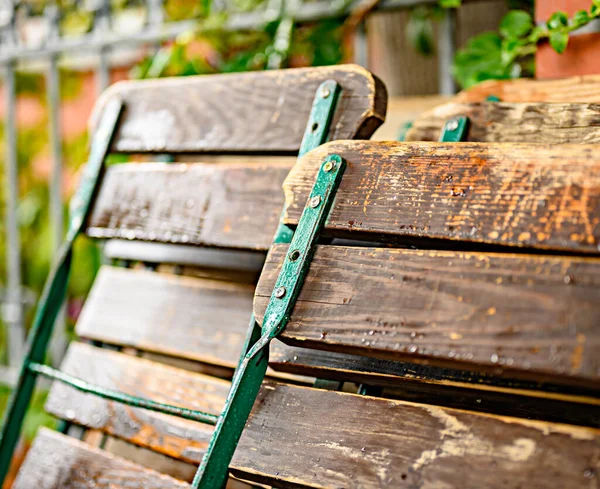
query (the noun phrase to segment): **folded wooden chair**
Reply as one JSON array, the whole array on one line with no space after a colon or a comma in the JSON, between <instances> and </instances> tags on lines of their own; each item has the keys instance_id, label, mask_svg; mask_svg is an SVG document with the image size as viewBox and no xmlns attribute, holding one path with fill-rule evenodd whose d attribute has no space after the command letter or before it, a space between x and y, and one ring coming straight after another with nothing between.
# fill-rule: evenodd
<instances>
[{"instance_id":1,"label":"folded wooden chair","mask_svg":"<svg viewBox=\"0 0 600 489\"><path fill-rule=\"evenodd\" d=\"M171 363L198 371L201 364L221 367L221 377L230 377L242 352L252 308L253 281L275 236L277 242L289 241L293 231L278 223L283 199L281 184L293 161L286 156L302 154L328 140L369 137L385 117L386 95L383 85L365 69L349 66L119 83L107 91L94 112L92 127L93 141L89 162L73 203L68 236L38 308L18 386L7 414L0 443L0 479L4 479L36 378L39 374L55 380L46 409L69 423L109 435L188 463L199 463L222 410L230 384L228 380L167 365ZM130 487L184 487L183 483L145 467L124 460L59 433L41 431L13 487L19 488ZM110 258L145 264L146 270L105 267L101 270L76 329L88 343L76 342L71 345L60 372L42 363L54 320L64 298L74 239L81 230L94 238L108 239L105 249ZM167 153L192 162L199 153L207 163L132 163L103 168L107 153ZM188 277L165 273L165 264L177 267L166 270L188 273ZM234 155L223 163L223 154Z\"/></svg>"}]
</instances>

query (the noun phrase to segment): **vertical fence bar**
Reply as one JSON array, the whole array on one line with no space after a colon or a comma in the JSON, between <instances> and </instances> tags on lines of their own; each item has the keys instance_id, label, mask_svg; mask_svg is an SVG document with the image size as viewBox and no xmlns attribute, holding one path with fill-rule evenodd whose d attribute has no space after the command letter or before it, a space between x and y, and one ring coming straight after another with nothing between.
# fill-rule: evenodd
<instances>
[{"instance_id":1,"label":"vertical fence bar","mask_svg":"<svg viewBox=\"0 0 600 489\"><path fill-rule=\"evenodd\" d=\"M109 53L109 49L106 47L102 47L99 52L99 61L96 73L97 92L97 96L101 96L100 95L110 84L110 76Z\"/></svg>"},{"instance_id":2,"label":"vertical fence bar","mask_svg":"<svg viewBox=\"0 0 600 489\"><path fill-rule=\"evenodd\" d=\"M366 28L365 21L362 21L357 27L354 36L354 62L359 65L363 67L368 68L368 44L366 32Z\"/></svg>"},{"instance_id":3,"label":"vertical fence bar","mask_svg":"<svg viewBox=\"0 0 600 489\"><path fill-rule=\"evenodd\" d=\"M452 95L456 93L456 85L451 72L452 65L456 49L455 31L456 27L456 9L449 8L444 10L444 17L439 25L438 43L439 63L439 92L443 95Z\"/></svg>"},{"instance_id":4,"label":"vertical fence bar","mask_svg":"<svg viewBox=\"0 0 600 489\"><path fill-rule=\"evenodd\" d=\"M16 368L20 366L24 353L24 344L25 338L23 322L23 306L21 282L21 254L17 210L18 212L18 170L16 120L16 92L15 63L11 61L5 64L4 75L4 86L6 111L5 120L5 139L6 205L5 212L6 232L7 290L5 302L2 306L2 317L7 328L9 365Z\"/></svg>"},{"instance_id":5,"label":"vertical fence bar","mask_svg":"<svg viewBox=\"0 0 600 489\"><path fill-rule=\"evenodd\" d=\"M49 60L49 66L47 74L47 94L49 113L49 130L52 161L52 170L50 186L50 210L53 233L53 254L57 253L64 237L64 210L62 198L62 182L63 172L61 138L60 109L60 76L57 55L52 55ZM66 320L64 306L56 319L55 330L50 346L50 351L53 364L58 365L62 359L67 347L67 340L65 328Z\"/></svg>"}]
</instances>

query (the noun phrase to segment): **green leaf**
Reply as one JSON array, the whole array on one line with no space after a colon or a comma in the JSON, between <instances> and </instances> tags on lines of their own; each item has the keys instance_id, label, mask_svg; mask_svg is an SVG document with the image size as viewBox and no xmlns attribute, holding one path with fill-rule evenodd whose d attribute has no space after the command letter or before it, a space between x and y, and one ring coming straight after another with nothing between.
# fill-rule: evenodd
<instances>
[{"instance_id":1,"label":"green leaf","mask_svg":"<svg viewBox=\"0 0 600 489\"><path fill-rule=\"evenodd\" d=\"M462 2L462 0L440 0L439 4L440 4L441 7L446 8L457 8L461 6Z\"/></svg>"},{"instance_id":2,"label":"green leaf","mask_svg":"<svg viewBox=\"0 0 600 489\"><path fill-rule=\"evenodd\" d=\"M561 11L556 11L558 12L553 13L549 20L548 19L547 25L550 30L557 30L568 25L568 18L567 14Z\"/></svg>"},{"instance_id":3,"label":"green leaf","mask_svg":"<svg viewBox=\"0 0 600 489\"><path fill-rule=\"evenodd\" d=\"M550 44L555 51L560 54L564 52L566 48L568 43L569 37L568 33L561 31L555 31L550 34L549 40Z\"/></svg>"},{"instance_id":4,"label":"green leaf","mask_svg":"<svg viewBox=\"0 0 600 489\"><path fill-rule=\"evenodd\" d=\"M533 26L533 21L531 16L529 13L522 10L512 10L502 18L499 28L501 35L506 38L519 38L528 34L531 30Z\"/></svg>"},{"instance_id":5,"label":"green leaf","mask_svg":"<svg viewBox=\"0 0 600 489\"><path fill-rule=\"evenodd\" d=\"M600 4L593 4L590 10L590 14L594 17L600 16Z\"/></svg>"},{"instance_id":6,"label":"green leaf","mask_svg":"<svg viewBox=\"0 0 600 489\"><path fill-rule=\"evenodd\" d=\"M583 10L579 10L574 14L573 19L574 22L576 26L581 26L586 24L591 20L589 15L587 11Z\"/></svg>"}]
</instances>

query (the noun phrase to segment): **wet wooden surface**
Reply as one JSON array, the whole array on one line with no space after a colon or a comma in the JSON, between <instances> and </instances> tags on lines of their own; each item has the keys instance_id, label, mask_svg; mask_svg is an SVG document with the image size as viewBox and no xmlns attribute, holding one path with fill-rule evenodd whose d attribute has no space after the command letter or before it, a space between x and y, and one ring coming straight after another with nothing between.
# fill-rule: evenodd
<instances>
[{"instance_id":1,"label":"wet wooden surface","mask_svg":"<svg viewBox=\"0 0 600 489\"><path fill-rule=\"evenodd\" d=\"M587 258L407 250L329 246L318 246L308 275L286 330L280 335L283 341L299 346L353 353L399 361L427 363L448 367L490 372L501 375L597 387L600 373L600 331L597 326L600 322L600 260ZM287 245L277 245L269 255L256 291L254 308L257 321L261 321L287 249Z\"/></svg>"},{"instance_id":2,"label":"wet wooden surface","mask_svg":"<svg viewBox=\"0 0 600 489\"><path fill-rule=\"evenodd\" d=\"M340 83L343 91L331 126L330 139L369 138L385 118L387 95L384 85L369 72L356 65L339 66L275 71L173 78L169 79L119 82L108 89L99 100L92 116L91 134L108 100L112 98L120 98L126 106L112 149L117 152L141 153L146 152L174 153L185 152L263 152L294 153L299 149L317 88L324 80L333 79Z\"/></svg>"},{"instance_id":3,"label":"wet wooden surface","mask_svg":"<svg viewBox=\"0 0 600 489\"><path fill-rule=\"evenodd\" d=\"M307 154L290 172L284 183L287 209L285 223L297 225L319 167L328 154L340 154L348 163L325 229L326 235L374 241L410 242L422 248L424 238L437 240L436 246L465 246L456 242L597 253L600 242L600 169L596 145L560 145L554 146L518 143L391 143L360 141L331 142Z\"/></svg>"},{"instance_id":4,"label":"wet wooden surface","mask_svg":"<svg viewBox=\"0 0 600 489\"><path fill-rule=\"evenodd\" d=\"M524 104L479 102L481 103L450 103L439 106L420 115L406 134L406 141L438 141L445 123L453 117L464 116L469 118L469 129L466 141L477 142L522 142L555 144L576 143L600 143L600 104L556 104L530 103Z\"/></svg>"},{"instance_id":5,"label":"wet wooden surface","mask_svg":"<svg viewBox=\"0 0 600 489\"><path fill-rule=\"evenodd\" d=\"M84 488L105 489L131 489L135 488L154 489L188 489L190 485L92 447L72 438L47 429L41 428L12 489L80 489Z\"/></svg>"},{"instance_id":6,"label":"wet wooden surface","mask_svg":"<svg viewBox=\"0 0 600 489\"><path fill-rule=\"evenodd\" d=\"M361 489L390 488L514 488L526 483L527 487L563 487L587 489L594 487L599 470L600 431L593 429L522 420L356 395L276 384L268 384L263 386L232 462L233 473L282 488L296 487Z\"/></svg>"},{"instance_id":7,"label":"wet wooden surface","mask_svg":"<svg viewBox=\"0 0 600 489\"><path fill-rule=\"evenodd\" d=\"M483 102L490 96L499 97L502 102L545 102L568 103L600 103L600 75L586 75L574 77L544 80L523 78L523 79L499 81L492 80L483 82L467 90L461 91L456 97L456 102Z\"/></svg>"},{"instance_id":8,"label":"wet wooden surface","mask_svg":"<svg viewBox=\"0 0 600 489\"><path fill-rule=\"evenodd\" d=\"M157 273L139 270L130 270L104 266L98 275L78 321L76 329L77 334L85 338L198 361L233 368L237 365L252 311L253 286Z\"/></svg>"},{"instance_id":9,"label":"wet wooden surface","mask_svg":"<svg viewBox=\"0 0 600 489\"><path fill-rule=\"evenodd\" d=\"M72 343L62 364L61 370L92 384L160 402L219 415L223 406L231 384L227 381L171 367L147 360L79 343ZM199 463L205 451L213 431L212 426L121 404L92 395L82 393L62 383L54 382L46 406L47 411L58 417L95 430L100 430L138 445L184 461Z\"/></svg>"},{"instance_id":10,"label":"wet wooden surface","mask_svg":"<svg viewBox=\"0 0 600 489\"><path fill-rule=\"evenodd\" d=\"M97 238L117 238L158 243L211 246L262 251L268 249L277 228L284 200L281 185L292 164L272 160L268 163L242 164L163 164L157 163L120 165L109 168L106 175L88 221L87 235Z\"/></svg>"}]
</instances>

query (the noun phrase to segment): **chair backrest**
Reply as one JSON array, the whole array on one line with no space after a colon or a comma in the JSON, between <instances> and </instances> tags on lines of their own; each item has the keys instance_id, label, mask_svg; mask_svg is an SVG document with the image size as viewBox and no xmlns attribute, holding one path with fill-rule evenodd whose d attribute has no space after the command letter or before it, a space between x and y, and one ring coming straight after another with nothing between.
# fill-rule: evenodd
<instances>
[{"instance_id":1,"label":"chair backrest","mask_svg":"<svg viewBox=\"0 0 600 489\"><path fill-rule=\"evenodd\" d=\"M318 170L328 155L339 155L348 163L322 235L383 245L318 245L288 325L279 338L294 349L275 354L275 367L295 373L366 384L362 395L271 383L264 384L231 465L234 475L278 487L437 487L512 487L527 479L532 486L587 487L596 474L592 459L599 446L600 302L600 166L595 145L392 143L337 141L322 146L303 157L284 181L286 201L285 223L297 225ZM260 323L289 246L277 244L270 252L255 294L254 313ZM378 386L402 400L374 398Z\"/></svg>"},{"instance_id":2,"label":"chair backrest","mask_svg":"<svg viewBox=\"0 0 600 489\"><path fill-rule=\"evenodd\" d=\"M87 382L184 408L204 411L219 416L229 388L229 378L238 362L251 316L255 282L277 229L284 200L282 184L306 137L321 130L324 121L310 111L315 98L326 98L334 94L316 92L323 81L336 80L341 90L328 130L327 139L368 138L385 118L386 92L380 81L363 68L348 66L195 77L180 79L118 83L102 96L92 116L91 129L95 131L105 109L113 98L126 104L112 143L113 152L145 156L150 153L167 153L186 163L128 163L108 166L85 227L89 237L108 240L103 247L110 258L127 261L129 268L105 266L100 270L78 321L75 332L89 343L73 342L60 369ZM82 393L56 381L52 386L46 407L50 413L73 424L135 444L186 463L199 463L213 427L148 411ZM35 455L50 448L68 455L56 462L58 472L35 487L51 487L86 474L97 483L110 479L118 488L133 476L146 484L164 484L165 478L136 465L118 462L109 454L92 449L62 435L42 432L15 485L29 488L43 470L45 458ZM155 460L145 451L144 464L154 466ZM178 478L191 478L189 470ZM102 470L92 463L101 459Z\"/></svg>"},{"instance_id":3,"label":"chair backrest","mask_svg":"<svg viewBox=\"0 0 600 489\"><path fill-rule=\"evenodd\" d=\"M475 142L530 142L556 144L581 143L591 144L600 142L600 103L535 103L489 102L453 102L438 106L424 113L413 122L405 137L405 141L439 141L445 123L452 118L468 116L469 124L466 141Z\"/></svg>"}]
</instances>

